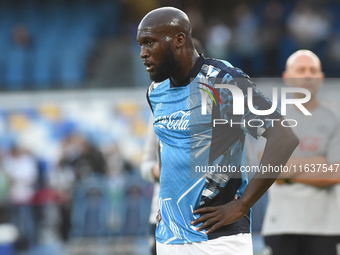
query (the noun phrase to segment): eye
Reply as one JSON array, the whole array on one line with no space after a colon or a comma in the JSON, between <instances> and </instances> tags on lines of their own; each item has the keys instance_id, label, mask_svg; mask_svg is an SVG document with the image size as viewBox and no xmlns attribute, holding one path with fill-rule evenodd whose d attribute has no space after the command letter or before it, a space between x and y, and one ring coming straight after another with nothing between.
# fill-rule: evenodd
<instances>
[{"instance_id":1,"label":"eye","mask_svg":"<svg viewBox=\"0 0 340 255\"><path fill-rule=\"evenodd\" d=\"M303 68L299 68L295 71L300 74L304 73L305 69Z\"/></svg>"},{"instance_id":2,"label":"eye","mask_svg":"<svg viewBox=\"0 0 340 255\"><path fill-rule=\"evenodd\" d=\"M148 40L147 43L148 46L152 46L153 42L154 41Z\"/></svg>"},{"instance_id":3,"label":"eye","mask_svg":"<svg viewBox=\"0 0 340 255\"><path fill-rule=\"evenodd\" d=\"M312 67L311 72L312 74L316 74L318 72L317 69L313 68Z\"/></svg>"}]
</instances>

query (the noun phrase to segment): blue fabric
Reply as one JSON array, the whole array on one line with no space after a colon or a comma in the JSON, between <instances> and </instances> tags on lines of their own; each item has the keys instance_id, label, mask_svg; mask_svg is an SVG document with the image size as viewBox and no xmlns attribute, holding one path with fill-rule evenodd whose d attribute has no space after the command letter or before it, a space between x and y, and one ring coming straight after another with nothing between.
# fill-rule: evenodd
<instances>
[{"instance_id":1,"label":"blue fabric","mask_svg":"<svg viewBox=\"0 0 340 255\"><path fill-rule=\"evenodd\" d=\"M193 78L189 84L174 88L169 79L161 83L154 83L150 85L148 94L150 103L154 113L154 123L155 131L160 140L162 170L161 171L160 205L162 220L157 227L156 236L157 240L162 243L177 244L204 241L213 237L206 234L205 230L197 232L196 227L191 226L190 222L201 215L193 215L193 210L200 207L225 204L236 197L241 197L247 184L247 174L239 171L241 166L246 166L245 141L245 134L248 133L255 137L260 136L270 126L268 122L261 128L238 125L231 127L227 125L213 129L212 120L218 118L240 122L252 119L260 119L264 121L270 117L278 118L282 116L276 111L271 116L256 116L246 107L243 115L239 116L234 115L232 110L235 100L226 88L217 89L215 84L216 78L221 78L220 82L236 86L243 91L244 99L247 99L247 88L251 88L253 92L254 104L255 109L269 109L272 103L258 91L247 75L240 70L232 67L227 61L205 59L201 57L192 70L197 69L197 73L190 71ZM250 232L250 220L249 215L233 225L227 226L220 231L214 238L219 236ZM237 173L227 173L219 174L203 171L209 167L227 167L232 166L237 169ZM202 104L206 87L203 83L216 89L210 91L216 102L211 98L206 99L207 105L206 115L202 111ZM217 93L221 100L217 98Z\"/></svg>"}]
</instances>

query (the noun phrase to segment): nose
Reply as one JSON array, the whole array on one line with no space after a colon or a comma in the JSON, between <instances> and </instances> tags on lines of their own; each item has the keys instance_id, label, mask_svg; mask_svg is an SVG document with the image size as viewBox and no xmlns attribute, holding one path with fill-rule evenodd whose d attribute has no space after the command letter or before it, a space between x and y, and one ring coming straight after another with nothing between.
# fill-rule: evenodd
<instances>
[{"instance_id":1,"label":"nose","mask_svg":"<svg viewBox=\"0 0 340 255\"><path fill-rule=\"evenodd\" d=\"M144 46L141 46L140 57L143 58L143 59L148 57L149 55L148 51L146 50Z\"/></svg>"},{"instance_id":2,"label":"nose","mask_svg":"<svg viewBox=\"0 0 340 255\"><path fill-rule=\"evenodd\" d=\"M312 71L308 70L305 72L305 74L304 78L306 79L310 79L313 78L313 74Z\"/></svg>"}]
</instances>

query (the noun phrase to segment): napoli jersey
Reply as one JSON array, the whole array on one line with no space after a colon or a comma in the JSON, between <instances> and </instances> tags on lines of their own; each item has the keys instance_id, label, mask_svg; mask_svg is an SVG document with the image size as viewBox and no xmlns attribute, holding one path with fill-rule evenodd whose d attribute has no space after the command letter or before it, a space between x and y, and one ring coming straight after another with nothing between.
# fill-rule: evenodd
<instances>
[{"instance_id":1,"label":"napoli jersey","mask_svg":"<svg viewBox=\"0 0 340 255\"><path fill-rule=\"evenodd\" d=\"M153 122L156 134L160 140L161 162L160 193L160 207L162 218L157 227L156 234L157 241L167 244L179 244L197 242L224 236L251 232L250 212L238 221L223 227L208 235L203 230L199 232L195 229L199 226L192 226L191 221L199 217L192 212L196 209L202 207L223 205L242 196L248 182L246 173L239 170L247 164L246 160L245 137L246 133L258 138L272 125L271 119L280 119L281 115L276 111L267 116L259 116L252 113L248 108L247 100L248 88L251 88L254 109L266 110L271 108L272 102L259 92L246 74L225 61L205 58L201 56L197 61L182 86L176 87L168 79L160 83L152 83L147 92L147 97L154 114ZM234 114L233 108L236 104L230 89L222 87L216 83L231 85L243 92L241 101L244 112L240 114ZM252 124L248 125L250 119Z\"/></svg>"}]
</instances>

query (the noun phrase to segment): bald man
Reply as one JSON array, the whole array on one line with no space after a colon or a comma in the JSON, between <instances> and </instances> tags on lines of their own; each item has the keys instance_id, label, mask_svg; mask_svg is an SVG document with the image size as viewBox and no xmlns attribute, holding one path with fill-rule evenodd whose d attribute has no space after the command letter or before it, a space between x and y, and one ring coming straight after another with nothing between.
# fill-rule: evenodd
<instances>
[{"instance_id":1,"label":"bald man","mask_svg":"<svg viewBox=\"0 0 340 255\"><path fill-rule=\"evenodd\" d=\"M271 103L255 87L248 76L226 61L205 58L197 53L192 42L190 21L185 13L178 9L170 7L164 7L152 11L143 18L138 27L137 40L141 47L140 55L152 81L146 95L153 113L153 125L160 142L161 173L160 178L160 209L161 217L156 230L157 254L212 254L247 255L252 253L250 218L250 208L263 194L276 179L276 174L266 178L253 178L248 185L247 175L239 170L246 165L245 144L246 132L255 137L263 136L267 138L266 148L261 161L261 165L283 166L297 145L298 140L290 128L285 128L279 125L273 126L266 122L267 118L278 119L282 117L277 111L265 116L256 116L246 107L243 115L233 115L233 102L230 90L215 87L216 82L233 85L244 92L244 100L247 96L248 87L252 90L255 109L270 109ZM253 118L267 123L260 127L252 127L239 123L246 118ZM235 124L212 127L215 118L226 118ZM231 167L236 170L217 174L203 169L210 167L227 169Z\"/></svg>"},{"instance_id":2,"label":"bald man","mask_svg":"<svg viewBox=\"0 0 340 255\"><path fill-rule=\"evenodd\" d=\"M299 50L289 57L286 64L286 69L283 74L283 78L288 86L304 88L309 90L312 98L304 106L313 116L306 116L293 106L287 109L288 117L295 120L299 123L294 129L300 140L300 144L288 161L288 165L304 166L303 169L310 169L310 171L293 173L282 173L281 178L269 190L269 202L264 221L262 232L265 237L265 242L267 246L267 254L276 255L321 255L335 255L340 254L340 209L339 174L334 172L340 164L340 123L337 115L318 99L317 93L324 78L319 58L312 52L308 50ZM296 93L293 97L298 98L302 95ZM322 171L317 171L318 166L322 166ZM327 169L333 169L333 171L323 171Z\"/></svg>"}]
</instances>

